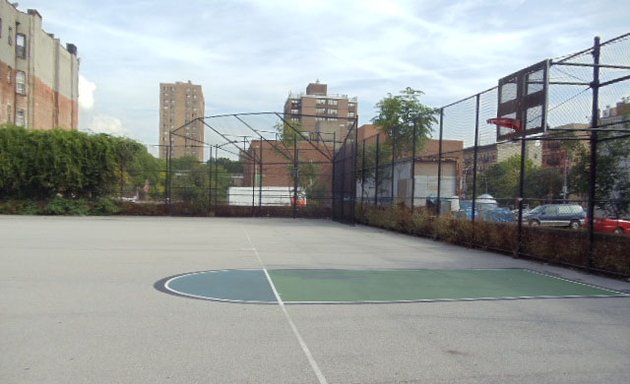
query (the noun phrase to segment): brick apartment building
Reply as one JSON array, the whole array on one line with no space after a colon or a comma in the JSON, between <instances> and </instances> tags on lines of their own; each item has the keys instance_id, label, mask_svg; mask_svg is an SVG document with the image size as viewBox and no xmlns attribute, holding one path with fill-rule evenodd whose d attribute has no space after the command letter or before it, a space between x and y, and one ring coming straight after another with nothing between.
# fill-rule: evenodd
<instances>
[{"instance_id":1,"label":"brick apartment building","mask_svg":"<svg viewBox=\"0 0 630 384\"><path fill-rule=\"evenodd\" d=\"M565 172L573 166L572 161L569 157L569 150L563 141L557 140L542 140L542 166L546 168L554 168L560 171ZM589 128L589 124L572 123L553 128L556 129L574 129L576 138L582 137L583 141L579 141L583 146L588 147L589 143L588 139L590 135L582 130Z\"/></svg>"},{"instance_id":2,"label":"brick apartment building","mask_svg":"<svg viewBox=\"0 0 630 384\"><path fill-rule=\"evenodd\" d=\"M202 121L194 119L205 116L205 105L202 87L189 82L160 83L160 90L159 139L160 145L159 158L166 159L170 148L172 157L177 158L185 156L192 156L200 162L204 161L204 125Z\"/></svg>"},{"instance_id":3,"label":"brick apartment building","mask_svg":"<svg viewBox=\"0 0 630 384\"><path fill-rule=\"evenodd\" d=\"M626 96L628 97L623 97L621 101L617 102L615 106L607 106L602 110L599 122L599 124L602 128L621 129L627 128L628 122L630 119L630 96Z\"/></svg>"},{"instance_id":4,"label":"brick apartment building","mask_svg":"<svg viewBox=\"0 0 630 384\"><path fill-rule=\"evenodd\" d=\"M573 166L572 161L569 157L569 151L566 145L560 140L544 140L542 146L542 166L548 168L554 168L565 171ZM606 106L601 112L598 124L603 129L626 129L624 125L628 122L630 114L630 97L624 98L614 106ZM590 151L590 133L585 130L591 127L589 124L579 123L571 123L553 128L559 130L575 130L574 136L583 147Z\"/></svg>"},{"instance_id":5,"label":"brick apartment building","mask_svg":"<svg viewBox=\"0 0 630 384\"><path fill-rule=\"evenodd\" d=\"M35 9L30 9L25 13L18 10L17 5L6 0L0 0L0 124L11 123L33 129L50 129L57 128L78 129L78 82L79 62L76 45L71 44L61 45L60 40L53 35L42 30L42 17Z\"/></svg>"},{"instance_id":6,"label":"brick apartment building","mask_svg":"<svg viewBox=\"0 0 630 384\"><path fill-rule=\"evenodd\" d=\"M483 145L477 147L477 160L476 169L478 173L484 173L490 166L509 159L514 156L520 156L521 152L521 144L517 141L512 142L498 143ZM541 166L544 162L543 158L544 154L544 141L528 141L526 144L526 158L537 166ZM475 147L468 147L464 149L464 172L471 179L474 163Z\"/></svg>"},{"instance_id":7,"label":"brick apartment building","mask_svg":"<svg viewBox=\"0 0 630 384\"><path fill-rule=\"evenodd\" d=\"M296 94L290 94L285 103L284 110L285 118L289 121L298 122L301 126L302 131L308 132L311 140L330 142L334 141L341 142L347 134L349 125L353 124L358 115L358 102L356 97L349 97L345 95L328 95L327 84L317 82L308 84L306 93Z\"/></svg>"}]
</instances>

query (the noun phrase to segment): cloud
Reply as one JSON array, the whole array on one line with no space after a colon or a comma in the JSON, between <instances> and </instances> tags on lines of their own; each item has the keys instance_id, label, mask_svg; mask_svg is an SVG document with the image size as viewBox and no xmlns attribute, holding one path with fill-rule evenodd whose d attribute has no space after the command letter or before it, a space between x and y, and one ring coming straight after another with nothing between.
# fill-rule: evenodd
<instances>
[{"instance_id":1,"label":"cloud","mask_svg":"<svg viewBox=\"0 0 630 384\"><path fill-rule=\"evenodd\" d=\"M94 92L96 89L96 84L90 81L82 75L80 73L79 78L79 106L84 109L92 109L94 105Z\"/></svg>"},{"instance_id":2,"label":"cloud","mask_svg":"<svg viewBox=\"0 0 630 384\"><path fill-rule=\"evenodd\" d=\"M190 0L183 2L136 0L125 2L87 2L76 0L20 0L24 9L37 8L43 16L45 29L79 46L82 77L80 81L81 129L128 136L155 145L159 139L159 82L190 81L202 85L206 103L206 115L227 113L281 110L288 92L303 92L307 84L318 79L328 84L331 94L347 94L359 98L361 124L373 116L375 104L388 93L394 94L408 86L425 91L424 102L432 106L444 105L495 86L499 78L543 59L556 57L586 48L596 33L606 39L627 32L627 12L619 11L618 1L581 2L577 1L560 2L515 0L487 0L439 2L411 0L240 0L227 2L218 0Z\"/></svg>"},{"instance_id":3,"label":"cloud","mask_svg":"<svg viewBox=\"0 0 630 384\"><path fill-rule=\"evenodd\" d=\"M130 136L130 131L124 127L120 119L111 116L101 115L97 115L92 118L92 120L88 126L88 131L95 133L101 133L108 134L116 136Z\"/></svg>"}]
</instances>

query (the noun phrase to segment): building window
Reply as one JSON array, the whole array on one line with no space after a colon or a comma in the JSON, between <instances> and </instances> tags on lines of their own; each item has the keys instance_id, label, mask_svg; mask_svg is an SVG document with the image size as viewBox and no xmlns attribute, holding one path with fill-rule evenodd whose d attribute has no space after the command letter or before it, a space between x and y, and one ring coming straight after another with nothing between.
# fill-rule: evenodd
<instances>
[{"instance_id":1,"label":"building window","mask_svg":"<svg viewBox=\"0 0 630 384\"><path fill-rule=\"evenodd\" d=\"M7 105L7 122L12 122L12 107L11 105Z\"/></svg>"},{"instance_id":2,"label":"building window","mask_svg":"<svg viewBox=\"0 0 630 384\"><path fill-rule=\"evenodd\" d=\"M26 76L24 72L22 71L17 71L16 74L16 92L21 95L26 95Z\"/></svg>"},{"instance_id":3,"label":"building window","mask_svg":"<svg viewBox=\"0 0 630 384\"><path fill-rule=\"evenodd\" d=\"M12 27L9 27L8 30L8 43L11 47L13 44L13 31Z\"/></svg>"},{"instance_id":4,"label":"building window","mask_svg":"<svg viewBox=\"0 0 630 384\"><path fill-rule=\"evenodd\" d=\"M16 54L18 58L26 59L26 35L18 33L17 35L16 33Z\"/></svg>"},{"instance_id":5,"label":"building window","mask_svg":"<svg viewBox=\"0 0 630 384\"><path fill-rule=\"evenodd\" d=\"M11 84L12 80L12 69L9 65L7 72L7 83L10 84Z\"/></svg>"},{"instance_id":6,"label":"building window","mask_svg":"<svg viewBox=\"0 0 630 384\"><path fill-rule=\"evenodd\" d=\"M317 114L324 114L326 113L326 109L322 108L317 108L316 111Z\"/></svg>"},{"instance_id":7,"label":"building window","mask_svg":"<svg viewBox=\"0 0 630 384\"><path fill-rule=\"evenodd\" d=\"M0 18L0 39L2 36L2 18Z\"/></svg>"},{"instance_id":8,"label":"building window","mask_svg":"<svg viewBox=\"0 0 630 384\"><path fill-rule=\"evenodd\" d=\"M16 119L15 124L18 126L26 127L26 118L25 111L22 109L18 109L16 115Z\"/></svg>"}]
</instances>

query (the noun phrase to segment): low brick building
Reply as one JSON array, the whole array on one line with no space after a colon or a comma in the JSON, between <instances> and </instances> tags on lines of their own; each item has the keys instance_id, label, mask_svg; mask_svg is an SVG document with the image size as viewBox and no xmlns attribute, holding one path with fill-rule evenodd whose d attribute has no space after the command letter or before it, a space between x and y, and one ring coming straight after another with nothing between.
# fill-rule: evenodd
<instances>
[{"instance_id":1,"label":"low brick building","mask_svg":"<svg viewBox=\"0 0 630 384\"><path fill-rule=\"evenodd\" d=\"M316 178L316 180L303 180L302 183L316 183L331 185L332 169L332 153L330 147L321 142L315 141L298 141L295 147L290 143L284 143L278 140L257 140L251 142L249 147L245 153L240 156L244 164L244 175L243 186L258 186L262 183L262 187L292 187L295 183L292 175L296 153L298 166L302 173L302 177Z\"/></svg>"}]
</instances>

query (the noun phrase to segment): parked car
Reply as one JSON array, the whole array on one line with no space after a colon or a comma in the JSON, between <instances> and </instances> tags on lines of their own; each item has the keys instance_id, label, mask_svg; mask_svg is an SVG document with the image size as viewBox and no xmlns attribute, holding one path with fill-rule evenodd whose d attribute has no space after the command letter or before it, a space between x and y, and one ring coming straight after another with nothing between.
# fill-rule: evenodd
<instances>
[{"instance_id":1,"label":"parked car","mask_svg":"<svg viewBox=\"0 0 630 384\"><path fill-rule=\"evenodd\" d=\"M579 229L585 222L586 214L584 210L580 205L574 204L546 204L535 208L523 215L523 222L531 226L569 227L573 229Z\"/></svg>"},{"instance_id":2,"label":"parked car","mask_svg":"<svg viewBox=\"0 0 630 384\"><path fill-rule=\"evenodd\" d=\"M598 218L596 217L593 224L594 231L599 232L611 233L620 234L630 234L630 220L623 219L619 218Z\"/></svg>"},{"instance_id":3,"label":"parked car","mask_svg":"<svg viewBox=\"0 0 630 384\"><path fill-rule=\"evenodd\" d=\"M475 217L477 220L481 220L493 222L500 222L504 223L513 221L513 216L510 210L506 208L499 207L497 202L490 194L482 194L477 198L475 206ZM472 220L472 200L461 200L459 203L459 209L455 215L458 218Z\"/></svg>"}]
</instances>

